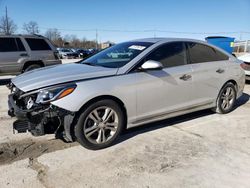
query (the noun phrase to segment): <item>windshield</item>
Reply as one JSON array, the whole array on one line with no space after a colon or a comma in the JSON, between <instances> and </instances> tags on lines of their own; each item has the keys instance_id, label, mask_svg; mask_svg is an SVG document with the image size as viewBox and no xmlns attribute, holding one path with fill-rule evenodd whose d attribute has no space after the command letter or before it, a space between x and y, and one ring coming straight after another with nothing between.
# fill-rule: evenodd
<instances>
[{"instance_id":1,"label":"windshield","mask_svg":"<svg viewBox=\"0 0 250 188\"><path fill-rule=\"evenodd\" d=\"M137 56L143 51L147 48L153 44L154 43L144 42L127 42L119 44L118 44L102 51L86 59L81 63L85 63L90 65L107 67L110 68L119 68L125 65Z\"/></svg>"}]
</instances>

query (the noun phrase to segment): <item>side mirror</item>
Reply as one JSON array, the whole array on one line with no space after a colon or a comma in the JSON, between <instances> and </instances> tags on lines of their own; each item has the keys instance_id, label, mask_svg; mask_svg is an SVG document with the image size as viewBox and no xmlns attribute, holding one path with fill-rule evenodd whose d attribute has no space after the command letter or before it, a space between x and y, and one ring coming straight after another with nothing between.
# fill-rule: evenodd
<instances>
[{"instance_id":1,"label":"side mirror","mask_svg":"<svg viewBox=\"0 0 250 188\"><path fill-rule=\"evenodd\" d=\"M163 66L161 62L156 61L152 60L147 60L149 61L144 62L141 67L141 70L159 70L163 69Z\"/></svg>"}]
</instances>

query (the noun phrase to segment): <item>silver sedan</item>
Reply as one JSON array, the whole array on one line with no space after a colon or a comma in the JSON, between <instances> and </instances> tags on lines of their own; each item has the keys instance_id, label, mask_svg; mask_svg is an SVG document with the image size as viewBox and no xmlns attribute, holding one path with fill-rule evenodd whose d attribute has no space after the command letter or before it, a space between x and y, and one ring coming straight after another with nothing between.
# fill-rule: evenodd
<instances>
[{"instance_id":1,"label":"silver sedan","mask_svg":"<svg viewBox=\"0 0 250 188\"><path fill-rule=\"evenodd\" d=\"M85 147L91 149L100 149L112 145L124 129L196 111L210 108L218 113L224 114L233 110L235 102L242 94L245 82L245 76L239 60L221 49L198 40L166 38L150 38L120 43L98 53L81 62L50 67L25 73L13 79L8 87L12 90L9 99L9 116L16 116L18 120L14 122L14 129L18 132L30 131L33 135L38 136L54 133L56 137L71 142L76 140Z\"/></svg>"}]
</instances>

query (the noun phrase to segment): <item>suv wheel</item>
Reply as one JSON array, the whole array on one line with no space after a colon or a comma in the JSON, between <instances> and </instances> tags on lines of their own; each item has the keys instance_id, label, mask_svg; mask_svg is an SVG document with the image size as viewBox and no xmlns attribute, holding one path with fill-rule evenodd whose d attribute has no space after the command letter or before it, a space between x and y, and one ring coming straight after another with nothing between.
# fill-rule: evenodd
<instances>
[{"instance_id":1,"label":"suv wheel","mask_svg":"<svg viewBox=\"0 0 250 188\"><path fill-rule=\"evenodd\" d=\"M221 90L218 97L217 101L217 105L215 109L212 109L216 112L221 114L225 114L231 112L235 104L236 100L236 92L235 85L231 83L227 83Z\"/></svg>"},{"instance_id":2,"label":"suv wheel","mask_svg":"<svg viewBox=\"0 0 250 188\"><path fill-rule=\"evenodd\" d=\"M105 148L112 145L117 138L121 132L124 126L124 116L122 111L119 105L115 102L111 100L102 100L92 104L85 110L81 113L77 123L75 127L75 135L79 143L83 146L89 149L95 150Z\"/></svg>"},{"instance_id":3,"label":"suv wheel","mask_svg":"<svg viewBox=\"0 0 250 188\"><path fill-rule=\"evenodd\" d=\"M24 69L24 72L26 72L36 69L41 68L41 65L37 64L33 64L28 66Z\"/></svg>"}]
</instances>

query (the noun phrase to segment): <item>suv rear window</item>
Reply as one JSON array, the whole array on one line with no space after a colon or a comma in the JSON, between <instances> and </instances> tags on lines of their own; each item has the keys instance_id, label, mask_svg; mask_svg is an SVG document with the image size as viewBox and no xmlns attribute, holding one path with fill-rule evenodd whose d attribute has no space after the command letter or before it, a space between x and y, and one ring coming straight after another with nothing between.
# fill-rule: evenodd
<instances>
[{"instance_id":1,"label":"suv rear window","mask_svg":"<svg viewBox=\"0 0 250 188\"><path fill-rule=\"evenodd\" d=\"M4 38L0 38L0 52L14 52L18 51L18 49L16 43L15 38L10 38L2 37Z\"/></svg>"},{"instance_id":2,"label":"suv rear window","mask_svg":"<svg viewBox=\"0 0 250 188\"><path fill-rule=\"evenodd\" d=\"M217 50L213 48L212 47L197 43L193 42L188 42L187 44L188 46L190 59L190 63L197 63L208 62L217 61L228 60L229 58L228 56Z\"/></svg>"},{"instance_id":3,"label":"suv rear window","mask_svg":"<svg viewBox=\"0 0 250 188\"><path fill-rule=\"evenodd\" d=\"M48 44L44 39L40 39L30 38L25 38L25 39L27 42L29 46L32 51L40 51L47 50L51 50L51 48Z\"/></svg>"}]
</instances>

